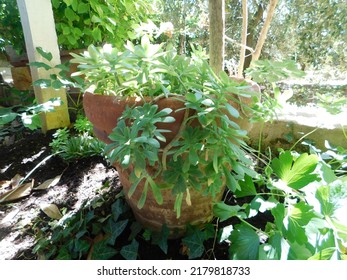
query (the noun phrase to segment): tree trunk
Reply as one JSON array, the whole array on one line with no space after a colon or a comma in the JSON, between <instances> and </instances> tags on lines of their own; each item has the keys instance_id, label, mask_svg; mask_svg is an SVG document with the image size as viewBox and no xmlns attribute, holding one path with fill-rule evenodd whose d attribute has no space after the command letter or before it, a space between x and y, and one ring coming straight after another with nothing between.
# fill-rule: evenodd
<instances>
[{"instance_id":1,"label":"tree trunk","mask_svg":"<svg viewBox=\"0 0 347 280\"><path fill-rule=\"evenodd\" d=\"M255 61L259 59L261 52L263 46L270 26L271 21L275 11L276 6L278 2L278 0L271 0L269 6L267 13L266 19L263 26L262 30L261 30L257 44L255 48L255 51L252 57L252 61Z\"/></svg>"},{"instance_id":2,"label":"tree trunk","mask_svg":"<svg viewBox=\"0 0 347 280\"><path fill-rule=\"evenodd\" d=\"M209 27L210 29L209 48L210 64L215 73L218 74L219 72L224 70L224 54L225 44L224 40L225 28L225 0L209 0Z\"/></svg>"},{"instance_id":3,"label":"tree trunk","mask_svg":"<svg viewBox=\"0 0 347 280\"><path fill-rule=\"evenodd\" d=\"M258 9L253 18L250 22L248 29L248 34L247 38L246 45L251 48L254 48L254 39L256 28L261 21L263 16L264 10L264 9L262 5L258 5ZM244 63L243 68L243 70L247 69L249 67L252 60L252 52L248 49L246 49L246 54Z\"/></svg>"},{"instance_id":4,"label":"tree trunk","mask_svg":"<svg viewBox=\"0 0 347 280\"><path fill-rule=\"evenodd\" d=\"M242 16L243 20L242 25L241 44L240 56L238 68L238 78L244 77L243 76L243 72L245 59L245 55L247 40L248 19L248 9L247 0L242 0Z\"/></svg>"}]
</instances>

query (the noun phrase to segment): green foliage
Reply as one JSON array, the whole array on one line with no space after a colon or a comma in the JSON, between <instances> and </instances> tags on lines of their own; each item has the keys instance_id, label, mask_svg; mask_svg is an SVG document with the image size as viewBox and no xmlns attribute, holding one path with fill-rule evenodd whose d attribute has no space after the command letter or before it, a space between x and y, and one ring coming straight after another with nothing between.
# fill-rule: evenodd
<instances>
[{"instance_id":1,"label":"green foliage","mask_svg":"<svg viewBox=\"0 0 347 280\"><path fill-rule=\"evenodd\" d=\"M53 139L50 145L53 154L57 154L65 160L69 161L80 158L88 157L96 155L102 155L103 151L105 145L99 140L92 136L92 126L87 118L79 116L76 121L74 125L74 130L76 131L76 135L71 132L66 128L58 129L53 135Z\"/></svg>"},{"instance_id":2,"label":"green foliage","mask_svg":"<svg viewBox=\"0 0 347 280\"><path fill-rule=\"evenodd\" d=\"M342 259L346 259L347 245L347 228L344 214L347 198L347 178L345 174L331 168L329 164L329 158L325 157L325 153L296 155L288 151L282 151L278 157L273 159L266 167L267 171L260 175L255 182L257 187L250 178L246 178L239 184L243 187L235 194L237 198L248 196L254 197L252 201L241 206L230 206L222 202L214 205L214 212L222 221L236 216L241 223L226 231L222 231L223 241L227 238L231 241L230 252L231 259ZM247 219L266 212L271 215L265 229L255 228ZM343 165L335 165L340 169Z\"/></svg>"},{"instance_id":3,"label":"green foliage","mask_svg":"<svg viewBox=\"0 0 347 280\"><path fill-rule=\"evenodd\" d=\"M219 76L215 75L208 63L196 53L192 58L177 54L174 49L151 43L147 36L143 36L140 44L134 45L128 41L125 52L120 52L116 49L106 45L102 48L89 47L89 52L82 55L75 55L73 62L78 63L81 70L78 74L85 75L88 87L95 85L95 94L112 94L123 96L151 97L144 105L126 109L123 113L109 137L113 142L106 147L105 152L112 163L117 162L123 168L131 168L130 180L132 184L129 193L130 198L140 182L144 182L143 192L138 204L139 209L145 204L148 191L152 192L158 204L162 203L161 188L170 188L175 198L175 209L179 218L184 193L189 197L189 190L193 189L214 197L224 189L224 177L232 190L237 178L241 178L246 174L252 176L256 174L248 167L252 162L247 158L243 148L246 145L244 141L245 133L231 118L237 119L241 115L232 104L239 103L238 96L251 98L257 95L246 82L237 82L222 72ZM167 124L175 121L171 114L173 109L167 108L159 111L156 102L162 98L170 98L182 100L181 110L185 110L184 118L178 133L171 142L162 147L166 140L163 134L170 132L157 128L161 124ZM154 168L150 173L146 167L147 163ZM229 174L231 168L235 171L233 175Z\"/></svg>"},{"instance_id":4,"label":"green foliage","mask_svg":"<svg viewBox=\"0 0 347 280\"><path fill-rule=\"evenodd\" d=\"M148 18L153 11L151 2L147 0L134 1L126 0L110 0L106 1L98 0L62 0L64 1L55 0L51 2L53 6L59 45L68 50L75 49L85 48L91 44L100 45L106 42L118 47L122 46L134 24L144 21Z\"/></svg>"},{"instance_id":5,"label":"green foliage","mask_svg":"<svg viewBox=\"0 0 347 280\"><path fill-rule=\"evenodd\" d=\"M41 127L41 122L40 115L41 113L50 112L54 111L54 107L58 106L62 103L59 98L53 98L48 101L44 103L40 104L33 104L29 106L17 106L2 108L0 108L0 126L2 126L10 123L14 120L18 118L20 120L24 127L34 130Z\"/></svg>"},{"instance_id":6,"label":"green foliage","mask_svg":"<svg viewBox=\"0 0 347 280\"><path fill-rule=\"evenodd\" d=\"M67 50L86 48L90 44L100 45L105 42L121 47L128 37L128 33L132 30L133 25L147 20L153 13L153 2L146 0L140 0L135 2L130 0L110 0L106 1L100 0L52 0L53 13L58 37L58 43L61 48ZM18 53L25 53L25 47L24 37L17 4L11 0L0 0L0 29L1 33L0 40L0 51L4 51L6 45L12 45Z\"/></svg>"},{"instance_id":7,"label":"green foliage","mask_svg":"<svg viewBox=\"0 0 347 280\"><path fill-rule=\"evenodd\" d=\"M19 12L16 4L11 0L0 0L0 52L4 52L7 45L12 45L14 49L17 53L22 53L25 49L25 44Z\"/></svg>"},{"instance_id":8,"label":"green foliage","mask_svg":"<svg viewBox=\"0 0 347 280\"><path fill-rule=\"evenodd\" d=\"M92 201L84 203L79 211L66 213L59 221L51 221L44 228L34 227L37 231L36 236L37 241L32 253L38 254L41 258L48 259L85 259L87 258L101 260L110 259L119 253L125 258L136 259L137 249L136 244L138 245L135 239L132 243L121 248L116 247L116 240L124 231L128 222L127 218L129 209L122 198L118 197L112 204L109 203L115 199L111 198L104 194L104 197L100 197ZM110 215L104 217L99 214L100 210L106 207L110 207Z\"/></svg>"},{"instance_id":9,"label":"green foliage","mask_svg":"<svg viewBox=\"0 0 347 280\"><path fill-rule=\"evenodd\" d=\"M271 83L286 79L290 77L293 78L302 78L305 74L303 71L299 70L295 62L290 60L286 61L277 61L263 60L253 61L250 67L245 72L252 77L256 82L262 82L266 81Z\"/></svg>"}]
</instances>

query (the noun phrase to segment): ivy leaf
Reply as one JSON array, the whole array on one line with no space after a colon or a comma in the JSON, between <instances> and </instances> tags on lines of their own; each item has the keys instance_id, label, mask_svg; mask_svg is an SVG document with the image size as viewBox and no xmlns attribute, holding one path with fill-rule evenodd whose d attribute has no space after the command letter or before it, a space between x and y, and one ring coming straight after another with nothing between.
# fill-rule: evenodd
<instances>
[{"instance_id":1,"label":"ivy leaf","mask_svg":"<svg viewBox=\"0 0 347 280\"><path fill-rule=\"evenodd\" d=\"M115 223L112 219L109 219L107 224L104 230L105 230L106 233L110 234L110 236L108 239L108 244L113 245L114 245L117 238L124 230L126 228L128 221L129 220L123 220Z\"/></svg>"},{"instance_id":2,"label":"ivy leaf","mask_svg":"<svg viewBox=\"0 0 347 280\"><path fill-rule=\"evenodd\" d=\"M168 240L169 232L170 232L168 227L164 224L160 233L158 233L154 232L152 236L153 236L153 240L152 243L159 246L162 251L166 254L167 254L168 246Z\"/></svg>"},{"instance_id":3,"label":"ivy leaf","mask_svg":"<svg viewBox=\"0 0 347 280\"><path fill-rule=\"evenodd\" d=\"M199 257L204 253L205 249L204 244L203 244L205 240L205 235L203 231L199 230L194 230L194 232L190 235L182 239L182 243L188 247L189 251L189 259L194 259Z\"/></svg>"},{"instance_id":4,"label":"ivy leaf","mask_svg":"<svg viewBox=\"0 0 347 280\"><path fill-rule=\"evenodd\" d=\"M137 258L139 244L134 238L133 240L130 244L125 246L121 249L120 254L127 260L136 260Z\"/></svg>"},{"instance_id":5,"label":"ivy leaf","mask_svg":"<svg viewBox=\"0 0 347 280\"><path fill-rule=\"evenodd\" d=\"M68 249L65 246L63 247L59 250L59 254L57 255L56 260L71 260L71 256Z\"/></svg>"},{"instance_id":6,"label":"ivy leaf","mask_svg":"<svg viewBox=\"0 0 347 280\"><path fill-rule=\"evenodd\" d=\"M231 245L229 251L231 259L236 260L254 260L258 258L259 250L259 246L260 240L258 236L254 230L249 226L244 224L236 225L234 230L231 234L229 240L231 241Z\"/></svg>"},{"instance_id":7,"label":"ivy leaf","mask_svg":"<svg viewBox=\"0 0 347 280\"><path fill-rule=\"evenodd\" d=\"M271 166L275 174L290 187L297 190L309 184L317 179L317 174L311 174L315 169L317 165L318 161L318 157L315 155L309 155L306 153L301 154L295 161L292 156L290 151L286 151L277 158L273 159Z\"/></svg>"},{"instance_id":8,"label":"ivy leaf","mask_svg":"<svg viewBox=\"0 0 347 280\"><path fill-rule=\"evenodd\" d=\"M118 219L120 215L124 212L125 208L125 205L123 201L124 200L118 199L112 204L111 209L112 213L112 217L115 223Z\"/></svg>"},{"instance_id":9,"label":"ivy leaf","mask_svg":"<svg viewBox=\"0 0 347 280\"><path fill-rule=\"evenodd\" d=\"M93 249L92 256L91 254L91 259L96 260L105 260L109 259L118 253L117 250L109 246L108 245L108 240L103 240L94 244Z\"/></svg>"}]
</instances>

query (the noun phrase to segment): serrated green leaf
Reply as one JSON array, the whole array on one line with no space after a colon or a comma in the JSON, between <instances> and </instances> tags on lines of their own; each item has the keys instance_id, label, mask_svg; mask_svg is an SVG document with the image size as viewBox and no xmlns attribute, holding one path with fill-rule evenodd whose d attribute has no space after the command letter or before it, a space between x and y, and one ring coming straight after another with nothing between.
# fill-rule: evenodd
<instances>
[{"instance_id":1,"label":"serrated green leaf","mask_svg":"<svg viewBox=\"0 0 347 280\"><path fill-rule=\"evenodd\" d=\"M134 238L130 244L125 246L121 249L120 254L127 260L136 260L137 258L139 244Z\"/></svg>"},{"instance_id":2,"label":"serrated green leaf","mask_svg":"<svg viewBox=\"0 0 347 280\"><path fill-rule=\"evenodd\" d=\"M250 176L246 175L245 176L244 181L239 181L239 184L241 189L235 191L235 196L239 198L242 197L249 196L253 196L257 194L257 192L252 179Z\"/></svg>"},{"instance_id":3,"label":"serrated green leaf","mask_svg":"<svg viewBox=\"0 0 347 280\"><path fill-rule=\"evenodd\" d=\"M229 240L231 241L231 245L229 250L230 258L234 260L254 260L258 259L260 239L256 232L249 226L244 224L236 225L234 230L231 234Z\"/></svg>"},{"instance_id":4,"label":"serrated green leaf","mask_svg":"<svg viewBox=\"0 0 347 280\"><path fill-rule=\"evenodd\" d=\"M238 205L233 205L233 206L225 204L224 202L220 202L213 205L213 212L215 216L221 219L221 221L224 221L234 216L242 218L247 218L247 217L246 213L242 211L245 208Z\"/></svg>"}]
</instances>

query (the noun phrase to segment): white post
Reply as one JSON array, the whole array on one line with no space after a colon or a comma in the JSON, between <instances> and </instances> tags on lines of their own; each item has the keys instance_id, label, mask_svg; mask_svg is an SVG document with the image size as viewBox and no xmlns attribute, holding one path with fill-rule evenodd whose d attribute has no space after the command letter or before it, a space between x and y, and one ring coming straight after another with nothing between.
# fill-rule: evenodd
<instances>
[{"instance_id":1,"label":"white post","mask_svg":"<svg viewBox=\"0 0 347 280\"><path fill-rule=\"evenodd\" d=\"M49 0L17 0L17 1L22 23L29 62L40 61L45 60L37 53L36 48L40 47L47 52L52 53L53 58L50 62L44 61L44 62L53 66L61 63L55 26L51 1ZM55 107L55 112L51 112L42 114L42 127L43 133L51 129L68 126L70 123L68 111L66 92L65 89L55 90L53 88L43 89L34 86L35 96L39 103L43 103L54 97L59 97L63 103L60 107ZM40 79L47 79L53 71L47 71L42 68L31 67L31 72L33 81Z\"/></svg>"}]
</instances>

